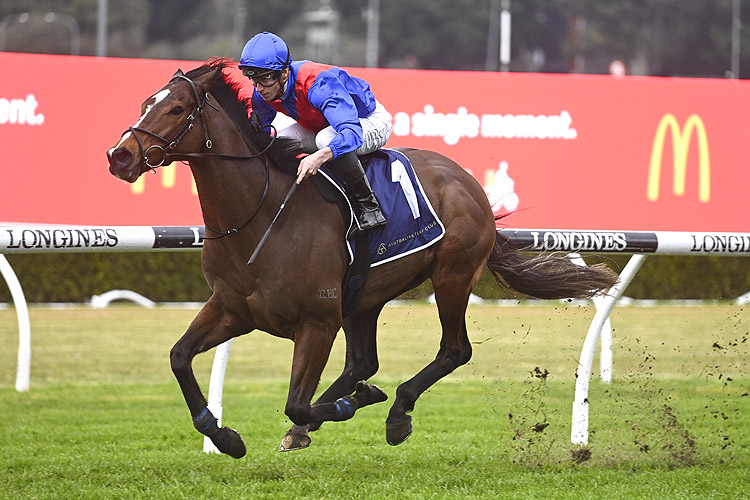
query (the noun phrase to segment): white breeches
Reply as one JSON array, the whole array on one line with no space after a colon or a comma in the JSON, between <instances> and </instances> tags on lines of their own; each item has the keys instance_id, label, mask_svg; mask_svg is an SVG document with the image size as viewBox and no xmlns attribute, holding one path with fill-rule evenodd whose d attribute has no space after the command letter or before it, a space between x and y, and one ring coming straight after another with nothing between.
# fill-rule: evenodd
<instances>
[{"instance_id":1,"label":"white breeches","mask_svg":"<svg viewBox=\"0 0 750 500\"><path fill-rule=\"evenodd\" d=\"M373 152L383 147L392 133L392 119L390 113L378 102L372 114L364 118L359 118L363 131L363 145L355 151L356 154L361 155ZM289 126L279 131L279 136L293 138L301 142L305 151L312 153L327 146L337 133L333 127L329 126L316 133L295 122Z\"/></svg>"}]
</instances>

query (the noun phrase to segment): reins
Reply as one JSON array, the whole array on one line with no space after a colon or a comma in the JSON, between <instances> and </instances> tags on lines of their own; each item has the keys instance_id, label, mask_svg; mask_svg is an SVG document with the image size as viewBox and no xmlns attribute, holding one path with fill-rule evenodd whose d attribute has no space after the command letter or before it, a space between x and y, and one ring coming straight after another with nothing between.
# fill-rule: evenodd
<instances>
[{"instance_id":1,"label":"reins","mask_svg":"<svg viewBox=\"0 0 750 500\"><path fill-rule=\"evenodd\" d=\"M243 223L239 226L226 231L222 231L215 229L208 225L204 218L204 224L205 228L217 234L217 236L210 236L204 235L204 239L218 239L240 231L252 221L258 213L267 195L269 187L269 178L270 178L268 157L266 156L264 164L265 164L265 179L264 190L260 201L252 215Z\"/></svg>"},{"instance_id":2,"label":"reins","mask_svg":"<svg viewBox=\"0 0 750 500\"><path fill-rule=\"evenodd\" d=\"M209 95L206 91L202 102L195 83L181 72L177 72L169 83L178 78L189 83L195 99L195 106L180 130L171 141L162 136L144 128L130 126L127 131L131 132L134 136L145 165L152 170L175 160L180 161L189 161L190 159L215 158L234 161L255 159L265 154L272 146L278 134L276 129L273 125L269 125L271 131L270 140L267 146L257 154L247 155L234 155L222 153L203 152L191 153L171 153L166 149L173 150L179 144L186 134L192 130L195 119L200 117L204 134L204 145L206 149L211 149L213 144L209 137L205 118L202 116L206 105L217 111L219 110L208 102ZM250 223L258 213L268 193L270 178L268 154L265 158L265 177L264 190L260 202L250 217L243 223L237 227L224 231L215 229L208 225L204 219L205 228L217 234L217 236L204 236L204 239L218 239L238 232ZM153 145L144 150L138 132L151 136L164 142L166 146ZM151 164L148 155L151 150L157 150L161 152L161 161L157 164Z\"/></svg>"}]
</instances>

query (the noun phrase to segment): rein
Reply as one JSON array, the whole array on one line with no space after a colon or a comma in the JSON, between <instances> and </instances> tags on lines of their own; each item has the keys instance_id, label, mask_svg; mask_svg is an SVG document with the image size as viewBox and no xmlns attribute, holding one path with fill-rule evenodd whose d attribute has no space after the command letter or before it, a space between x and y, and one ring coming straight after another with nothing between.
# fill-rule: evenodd
<instances>
[{"instance_id":1,"label":"rein","mask_svg":"<svg viewBox=\"0 0 750 500\"><path fill-rule=\"evenodd\" d=\"M269 126L272 132L269 144L257 154L243 156L220 153L201 152L193 153L171 153L167 150L173 150L192 129L196 118L200 117L205 139L204 144L206 149L211 149L213 144L209 137L206 122L203 113L206 105L217 111L219 110L208 102L209 95L206 91L202 102L195 83L179 71L169 83L179 78L189 83L195 99L195 104L192 111L181 128L171 141L162 136L144 128L130 126L127 131L131 132L135 138L144 163L151 171L174 160L181 161L204 158L215 158L229 160L248 160L257 158L266 153L272 146L278 134L276 129L273 125ZM205 228L217 234L217 236L204 236L204 239L218 239L238 232L250 223L258 213L268 193L270 177L268 154L265 158L265 181L264 190L260 202L250 217L243 223L237 227L224 231L217 230L208 225L204 219ZM166 146L153 145L144 150L138 131L164 142ZM148 155L151 150L158 150L161 154L161 160L156 165L150 162Z\"/></svg>"},{"instance_id":2,"label":"rein","mask_svg":"<svg viewBox=\"0 0 750 500\"><path fill-rule=\"evenodd\" d=\"M204 235L204 240L218 239L238 232L250 223L255 218L267 196L269 185L269 165L268 156L265 159L265 179L264 190L260 201L255 210L247 220L239 226L226 231L222 231L215 229L208 225L204 217L204 224L205 228L217 234L217 236L208 236Z\"/></svg>"}]
</instances>

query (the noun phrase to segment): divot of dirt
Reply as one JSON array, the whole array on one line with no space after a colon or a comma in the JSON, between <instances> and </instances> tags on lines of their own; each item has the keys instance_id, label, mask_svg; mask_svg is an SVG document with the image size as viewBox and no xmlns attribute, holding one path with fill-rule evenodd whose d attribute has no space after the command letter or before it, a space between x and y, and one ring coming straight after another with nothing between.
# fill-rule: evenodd
<instances>
[{"instance_id":1,"label":"divot of dirt","mask_svg":"<svg viewBox=\"0 0 750 500\"><path fill-rule=\"evenodd\" d=\"M571 450L571 459L574 464L581 464L591 459L592 455L591 449L586 446L580 446L582 447L575 448Z\"/></svg>"}]
</instances>

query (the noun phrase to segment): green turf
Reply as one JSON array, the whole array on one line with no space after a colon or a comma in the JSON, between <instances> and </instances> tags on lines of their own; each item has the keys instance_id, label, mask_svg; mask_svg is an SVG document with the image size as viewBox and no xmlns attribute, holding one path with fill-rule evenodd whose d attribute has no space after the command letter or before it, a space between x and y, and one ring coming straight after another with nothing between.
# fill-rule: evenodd
<instances>
[{"instance_id":1,"label":"green turf","mask_svg":"<svg viewBox=\"0 0 750 500\"><path fill-rule=\"evenodd\" d=\"M292 344L261 333L238 339L232 350L224 395L224 422L243 433L249 452L242 460L202 453L202 436L195 432L168 363L168 351L197 311L117 307L106 310L31 308L33 342L31 391L19 394L13 389L17 338L14 310L0 311L0 441L0 498L368 498L571 498L744 498L750 483L750 377L748 350L750 315L740 306L617 308L614 313L614 383L591 382L590 446L583 450L570 444L570 418L577 358L593 311L589 308L549 303L542 306L470 307L468 326L474 345L474 359L421 396L413 413L415 434L397 448L384 443L384 422L390 402L363 409L349 422L324 424L308 450L286 453L275 451L290 422L283 413ZM432 360L439 343L435 306L412 304L385 309L380 322L381 371L372 379L393 398L396 386ZM332 381L342 366L343 345L338 339L323 383ZM197 374L206 391L212 356L200 356L196 362Z\"/></svg>"}]
</instances>

